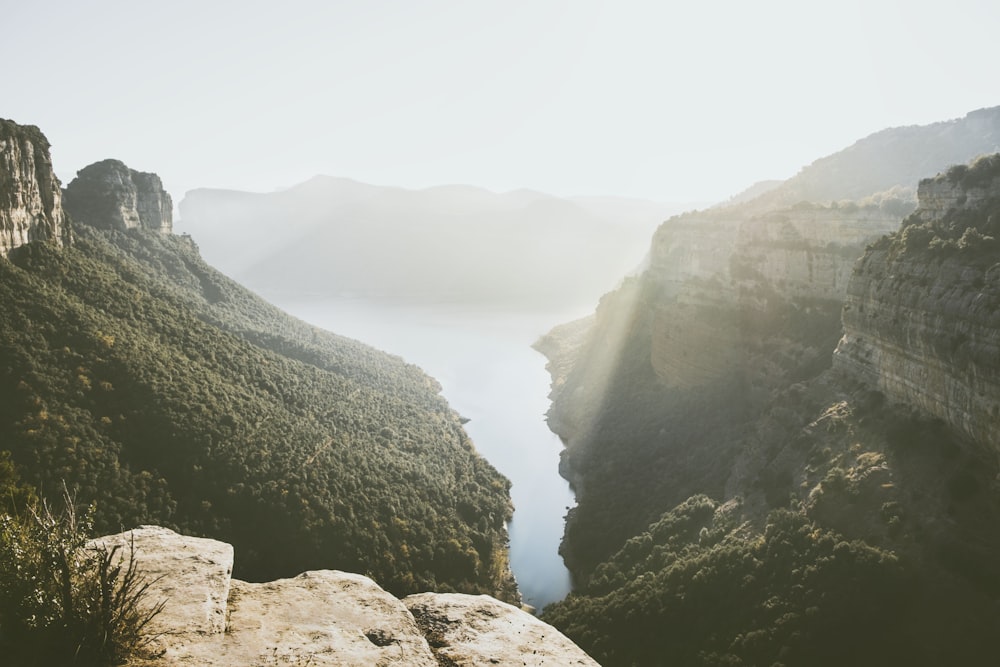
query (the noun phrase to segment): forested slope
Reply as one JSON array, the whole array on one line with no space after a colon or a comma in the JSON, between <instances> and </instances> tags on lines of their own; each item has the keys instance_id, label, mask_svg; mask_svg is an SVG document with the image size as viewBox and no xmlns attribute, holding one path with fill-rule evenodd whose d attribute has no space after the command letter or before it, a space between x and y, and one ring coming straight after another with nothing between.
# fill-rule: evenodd
<instances>
[{"instance_id":1,"label":"forested slope","mask_svg":"<svg viewBox=\"0 0 1000 667\"><path fill-rule=\"evenodd\" d=\"M490 593L512 601L517 593L507 567L505 522L511 514L507 481L478 455L432 378L400 359L315 328L287 316L203 263L191 240L147 230L99 231L77 224L75 244L63 249L42 242L16 248L0 264L0 449L10 451L22 479L55 496L64 482L81 502L98 501L98 531L110 532L148 522L232 542L241 556L236 565L238 575L252 580L269 579L320 567L367 573L398 594L432 589Z\"/></svg>"}]
</instances>

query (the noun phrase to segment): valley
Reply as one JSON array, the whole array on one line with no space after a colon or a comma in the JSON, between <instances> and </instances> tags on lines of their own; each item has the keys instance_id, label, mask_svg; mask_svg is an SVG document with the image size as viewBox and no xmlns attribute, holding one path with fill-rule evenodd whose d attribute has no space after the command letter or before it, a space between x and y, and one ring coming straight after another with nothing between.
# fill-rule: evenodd
<instances>
[{"instance_id":1,"label":"valley","mask_svg":"<svg viewBox=\"0 0 1000 667\"><path fill-rule=\"evenodd\" d=\"M779 182L753 188L720 205L673 215L652 230L634 219L617 225L608 200L565 200L530 191L497 194L474 188L387 189L324 176L274 195L198 190L182 206L190 234L175 234L171 199L157 176L109 159L85 167L63 190L54 175L47 141L37 128L0 120L0 306L0 481L8 521L26 504L61 487L80 504L94 503L93 527L104 534L145 523L231 543L241 587L323 568L358 572L396 598L426 591L485 595L538 609L541 618L604 665L989 665L1000 616L1000 465L996 450L1000 202L1000 107L949 121L877 132ZM205 226L206 254L223 258L267 300L220 272L201 256L198 226ZM590 316L593 295L608 289ZM656 207L631 202L645 216Z\"/></svg>"}]
</instances>

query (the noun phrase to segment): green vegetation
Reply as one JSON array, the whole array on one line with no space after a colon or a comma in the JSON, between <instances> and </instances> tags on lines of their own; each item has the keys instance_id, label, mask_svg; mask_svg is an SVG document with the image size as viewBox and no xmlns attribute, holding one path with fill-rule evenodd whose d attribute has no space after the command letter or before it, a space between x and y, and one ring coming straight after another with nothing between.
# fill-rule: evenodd
<instances>
[{"instance_id":1,"label":"green vegetation","mask_svg":"<svg viewBox=\"0 0 1000 667\"><path fill-rule=\"evenodd\" d=\"M733 508L720 507L705 496L694 496L666 514L597 569L589 584L546 609L545 619L559 627L604 665L778 665L913 664L916 656L899 653L900 624L907 601L906 579L895 555L857 541L850 541L809 521L801 513L779 509L771 513L761 534L735 522Z\"/></svg>"},{"instance_id":2,"label":"green vegetation","mask_svg":"<svg viewBox=\"0 0 1000 667\"><path fill-rule=\"evenodd\" d=\"M60 250L46 244L28 244L0 263L0 442L24 481L46 493L65 485L84 503L96 502L95 531L112 533L142 523L156 523L186 533L215 537L235 545L237 577L263 581L321 567L367 573L396 595L426 590L486 592L511 601L517 597L507 566L505 521L510 518L509 483L478 455L432 379L402 360L296 321L205 265L190 240L141 231L99 232L80 227L75 246Z\"/></svg>"},{"instance_id":3,"label":"green vegetation","mask_svg":"<svg viewBox=\"0 0 1000 667\"><path fill-rule=\"evenodd\" d=\"M938 218L926 220L919 216L911 216L905 220L899 232L879 240L873 247L877 250L887 250L891 259L919 258L929 260L943 260L953 256L964 265L985 269L992 265L1000 244L1000 197L988 196L985 200L972 202L960 201L958 206L949 209ZM943 174L920 183L922 188L931 187L935 181L958 186L964 199L974 195L972 191L984 188L1000 179L1000 153L981 157L969 165L960 164L952 167Z\"/></svg>"},{"instance_id":4,"label":"green vegetation","mask_svg":"<svg viewBox=\"0 0 1000 667\"><path fill-rule=\"evenodd\" d=\"M578 489L578 505L569 515L562 549L577 588L567 599L545 609L543 616L605 665L694 665L993 664L1000 571L1000 500L995 456L945 425L885 400L879 392L829 368L840 332L840 303L782 298L761 281L740 296L752 298L752 307L718 298L710 282L687 281L681 298L659 293L658 277L647 273L601 301L595 327L571 364L561 360L549 423L567 440L566 470ZM1000 231L1000 203L980 190L939 216L925 208L908 218L901 231L874 243L856 270L860 285L866 281L927 319L923 298L941 299L948 317L967 322L970 312L992 324L998 308L995 269ZM994 347L975 344L973 333L947 333L926 344L948 363L995 368ZM878 335L917 352L919 334L885 312L866 313L858 304L849 314L865 313ZM689 366L713 368L714 355L728 355L723 374L660 379L650 363L669 344L681 377ZM988 159L941 177L966 186L997 182L1000 159ZM722 345L674 333L689 320L694 331L725 331ZM759 278L748 267L732 262L732 275L747 284ZM658 327L656 318L670 318L668 327ZM963 193L943 186L948 198Z\"/></svg>"},{"instance_id":5,"label":"green vegetation","mask_svg":"<svg viewBox=\"0 0 1000 667\"><path fill-rule=\"evenodd\" d=\"M27 666L74 665L99 667L122 664L132 657L151 656L150 643L153 637L147 633L147 626L162 610L164 603L150 600L148 593L150 583L141 575L134 548L124 555L119 544L111 548L87 544L93 525L93 507L79 516L69 496L65 493L63 510L56 512L46 503L36 503L18 513L0 514L0 651L11 664Z\"/></svg>"}]
</instances>

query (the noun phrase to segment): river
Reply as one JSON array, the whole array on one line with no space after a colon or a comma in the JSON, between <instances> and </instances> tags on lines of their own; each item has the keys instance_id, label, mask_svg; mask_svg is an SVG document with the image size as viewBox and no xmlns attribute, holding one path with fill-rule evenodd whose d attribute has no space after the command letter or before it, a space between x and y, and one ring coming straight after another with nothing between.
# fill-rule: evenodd
<instances>
[{"instance_id":1,"label":"river","mask_svg":"<svg viewBox=\"0 0 1000 667\"><path fill-rule=\"evenodd\" d=\"M566 511L576 502L567 482L557 474L561 442L547 427L543 416L548 407L549 376L545 370L545 358L529 346L554 325L581 316L584 312L546 313L486 309L443 305L400 305L345 298L308 299L267 296L270 300L294 316L333 332L359 340L412 362L441 382L444 397L457 412L470 420L465 426L478 451L512 482L511 495L516 509L509 528L511 565L525 602L539 609L564 597L570 591L570 577L558 552Z\"/></svg>"}]
</instances>

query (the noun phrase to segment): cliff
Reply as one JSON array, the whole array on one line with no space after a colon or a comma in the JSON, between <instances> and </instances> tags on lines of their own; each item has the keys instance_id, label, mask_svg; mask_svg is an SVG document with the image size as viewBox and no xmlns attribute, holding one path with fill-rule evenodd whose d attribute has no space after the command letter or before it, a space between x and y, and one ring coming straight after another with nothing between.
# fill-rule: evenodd
<instances>
[{"instance_id":1,"label":"cliff","mask_svg":"<svg viewBox=\"0 0 1000 667\"><path fill-rule=\"evenodd\" d=\"M60 185L54 173L49 153L49 142L37 127L21 125L0 118L0 256L5 255L12 249L36 240L45 240L61 245L69 241L70 235L62 209Z\"/></svg>"},{"instance_id":2,"label":"cliff","mask_svg":"<svg viewBox=\"0 0 1000 667\"><path fill-rule=\"evenodd\" d=\"M139 665L228 665L285 664L432 667L440 665L598 665L555 629L520 609L487 596L423 593L398 600L365 576L330 570L309 571L293 578L261 583L250 583L231 578L235 555L231 545L209 539L183 536L162 527L147 526L96 540L106 545L121 544L127 554L131 545L142 572L152 582L146 602L166 601L163 612L154 619L150 634L159 635L155 647L162 655Z\"/></svg>"},{"instance_id":3,"label":"cliff","mask_svg":"<svg viewBox=\"0 0 1000 667\"><path fill-rule=\"evenodd\" d=\"M88 166L78 172L76 177L66 188L64 194L64 206L74 220L101 229L113 229L124 230L140 227L168 235L172 230L172 201L157 174L134 171L118 160L108 159Z\"/></svg>"},{"instance_id":4,"label":"cliff","mask_svg":"<svg viewBox=\"0 0 1000 667\"><path fill-rule=\"evenodd\" d=\"M996 452L1000 363L997 273L1000 231L996 156L916 184L902 181L916 165L935 165L925 176L947 168L941 157L981 152L995 145L998 110L984 110L955 122L880 132L751 201L675 216L654 234L648 270L603 298L583 340L573 328L556 329L539 344L552 361L553 383L549 424L565 441L562 472L576 488L578 505L569 514L561 551L574 577L574 592L544 616L604 664L992 664L1000 578L1000 493ZM877 159L878 149L893 153L877 166L857 162Z\"/></svg>"},{"instance_id":5,"label":"cliff","mask_svg":"<svg viewBox=\"0 0 1000 667\"><path fill-rule=\"evenodd\" d=\"M1000 300L1000 167L1000 155L993 155L967 167L958 167L919 184L919 207L905 222L901 231L870 246L851 279L843 318L845 333L834 354L834 367L878 389L890 400L911 405L958 428L990 451L1000 453Z\"/></svg>"}]
</instances>

